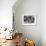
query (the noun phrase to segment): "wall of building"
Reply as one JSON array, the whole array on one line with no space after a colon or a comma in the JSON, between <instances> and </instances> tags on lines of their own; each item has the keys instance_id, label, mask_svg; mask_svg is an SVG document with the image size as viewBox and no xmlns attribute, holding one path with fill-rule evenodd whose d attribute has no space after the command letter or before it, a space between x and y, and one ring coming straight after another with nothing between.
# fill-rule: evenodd
<instances>
[{"instance_id":1,"label":"wall of building","mask_svg":"<svg viewBox=\"0 0 46 46\"><path fill-rule=\"evenodd\" d=\"M45 9L46 6L45 6L45 3L46 1L45 0L24 0L20 3L20 5L17 6L17 8L16 7L13 7L13 12L14 12L14 19L15 19L15 28L18 32L22 32L23 33L23 37L26 39L27 38L27 39L31 39L35 41L36 46L41 46L42 45L42 46L46 46L45 42L46 43L45 39L46 40L45 38L46 38L45 36L46 35L46 31L45 31L46 29L45 28L46 26L45 26L46 25L45 17L46 17L46 14L45 13L46 10ZM32 26L32 25L22 25L22 15L24 15L24 14L37 14L35 15L36 16L36 22L37 22L36 25L34 25ZM14 5L15 6L15 5ZM44 31L43 31L44 30ZM43 37L44 37L44 38ZM44 40L43 40L44 39Z\"/></svg>"}]
</instances>

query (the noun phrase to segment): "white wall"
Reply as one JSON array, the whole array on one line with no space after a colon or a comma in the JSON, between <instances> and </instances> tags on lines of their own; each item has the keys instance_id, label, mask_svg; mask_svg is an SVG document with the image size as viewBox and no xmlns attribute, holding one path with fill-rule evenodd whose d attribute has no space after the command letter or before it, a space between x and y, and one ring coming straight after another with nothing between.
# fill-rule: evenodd
<instances>
[{"instance_id":1,"label":"white wall","mask_svg":"<svg viewBox=\"0 0 46 46\"><path fill-rule=\"evenodd\" d=\"M41 34L42 46L46 46L46 0L41 0L41 23L40 21L41 25Z\"/></svg>"},{"instance_id":2,"label":"white wall","mask_svg":"<svg viewBox=\"0 0 46 46\"><path fill-rule=\"evenodd\" d=\"M0 27L6 27L10 29L12 28L12 8L13 4L17 1L15 0L0 0Z\"/></svg>"},{"instance_id":3,"label":"white wall","mask_svg":"<svg viewBox=\"0 0 46 46\"><path fill-rule=\"evenodd\" d=\"M14 17L15 21L15 28L19 31L17 32L22 32L24 35L23 34L24 38L28 37L26 38L31 39L35 41L36 46L42 46L46 46L45 42L46 43L45 39L46 41L45 37L46 38L45 34L46 36L46 20L45 22L46 18L46 12L45 14L46 10L45 11L46 7L46 1L44 0L23 0L21 4L20 2L20 6L19 4L16 9L15 5L16 6L15 4L13 8L15 19ZM37 17L37 21L36 25L30 26L29 25L27 26L22 25L22 15L26 14L25 13L29 14L33 13L34 14L35 13ZM42 44L43 45L41 45L41 44Z\"/></svg>"}]
</instances>

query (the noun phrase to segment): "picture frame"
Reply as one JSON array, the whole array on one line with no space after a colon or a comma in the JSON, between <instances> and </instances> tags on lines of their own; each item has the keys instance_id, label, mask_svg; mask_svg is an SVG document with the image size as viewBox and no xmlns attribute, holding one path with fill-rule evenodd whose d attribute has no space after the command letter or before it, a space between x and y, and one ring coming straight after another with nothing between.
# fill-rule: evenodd
<instances>
[{"instance_id":1,"label":"picture frame","mask_svg":"<svg viewBox=\"0 0 46 46\"><path fill-rule=\"evenodd\" d=\"M36 15L34 14L26 14L22 15L22 25L36 25Z\"/></svg>"}]
</instances>

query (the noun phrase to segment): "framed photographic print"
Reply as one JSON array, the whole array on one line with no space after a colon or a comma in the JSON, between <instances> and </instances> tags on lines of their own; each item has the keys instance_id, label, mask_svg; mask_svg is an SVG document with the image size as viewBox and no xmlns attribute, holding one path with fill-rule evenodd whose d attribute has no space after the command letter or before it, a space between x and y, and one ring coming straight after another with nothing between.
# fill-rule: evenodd
<instances>
[{"instance_id":1,"label":"framed photographic print","mask_svg":"<svg viewBox=\"0 0 46 46\"><path fill-rule=\"evenodd\" d=\"M36 16L32 14L33 15L23 15L22 18L22 24L25 25L36 25Z\"/></svg>"}]
</instances>

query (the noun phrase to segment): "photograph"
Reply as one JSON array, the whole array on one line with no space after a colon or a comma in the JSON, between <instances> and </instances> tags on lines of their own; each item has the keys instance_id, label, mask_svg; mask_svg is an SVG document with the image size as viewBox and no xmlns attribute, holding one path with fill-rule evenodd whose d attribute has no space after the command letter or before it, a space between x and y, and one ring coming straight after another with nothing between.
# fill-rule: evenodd
<instances>
[{"instance_id":1,"label":"photograph","mask_svg":"<svg viewBox=\"0 0 46 46\"><path fill-rule=\"evenodd\" d=\"M0 0L0 46L46 46L46 0Z\"/></svg>"},{"instance_id":2,"label":"photograph","mask_svg":"<svg viewBox=\"0 0 46 46\"><path fill-rule=\"evenodd\" d=\"M22 18L22 24L25 25L35 25L36 23L36 16L30 15L23 15Z\"/></svg>"}]
</instances>

